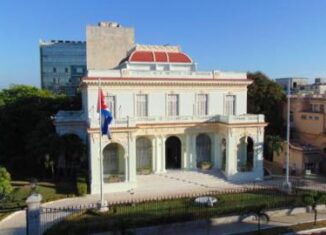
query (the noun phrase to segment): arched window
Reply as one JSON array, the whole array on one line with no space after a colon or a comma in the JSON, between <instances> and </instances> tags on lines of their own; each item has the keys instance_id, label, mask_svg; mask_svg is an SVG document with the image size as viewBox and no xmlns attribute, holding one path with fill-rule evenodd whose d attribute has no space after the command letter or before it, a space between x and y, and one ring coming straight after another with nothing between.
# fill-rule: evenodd
<instances>
[{"instance_id":1,"label":"arched window","mask_svg":"<svg viewBox=\"0 0 326 235\"><path fill-rule=\"evenodd\" d=\"M197 161L197 165L201 163L202 162L211 162L211 141L210 137L206 134L201 134L197 136L196 141L196 147Z\"/></svg>"},{"instance_id":2,"label":"arched window","mask_svg":"<svg viewBox=\"0 0 326 235\"><path fill-rule=\"evenodd\" d=\"M124 180L125 178L125 161L124 154L125 154L124 150L122 146L116 143L111 143L105 147L103 151L103 166L104 182L108 183L119 182Z\"/></svg>"},{"instance_id":3,"label":"arched window","mask_svg":"<svg viewBox=\"0 0 326 235\"><path fill-rule=\"evenodd\" d=\"M252 171L252 170L254 166L254 147L253 149L254 144L253 139L250 137L242 137L239 142L238 146L237 157L237 169L239 172Z\"/></svg>"},{"instance_id":4,"label":"arched window","mask_svg":"<svg viewBox=\"0 0 326 235\"><path fill-rule=\"evenodd\" d=\"M136 164L137 172L140 173L150 173L152 169L152 146L151 142L148 138L144 137L141 137L136 140Z\"/></svg>"}]
</instances>

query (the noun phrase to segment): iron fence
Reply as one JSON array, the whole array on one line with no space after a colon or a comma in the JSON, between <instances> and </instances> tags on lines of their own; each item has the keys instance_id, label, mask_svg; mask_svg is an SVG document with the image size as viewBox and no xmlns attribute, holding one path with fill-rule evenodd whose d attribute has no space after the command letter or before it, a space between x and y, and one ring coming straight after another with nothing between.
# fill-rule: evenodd
<instances>
[{"instance_id":1,"label":"iron fence","mask_svg":"<svg viewBox=\"0 0 326 235\"><path fill-rule=\"evenodd\" d=\"M42 232L46 231L45 234L68 234L71 228L76 234L89 234L97 232L110 231L122 231L129 229L152 225L164 224L205 219L229 215L247 213L262 207L266 210L270 209L294 207L304 205L301 196L308 190L326 191L326 187L311 188L310 183L304 180L292 181L293 189L293 194L284 193L281 184L274 183L269 185L252 184L245 187L219 190L218 189L199 193L190 193L169 195L144 198L131 198L127 200L113 201L108 203L109 211L105 213L101 213L96 210L98 204L90 204L71 207L53 208L42 208L41 215L41 220ZM195 203L194 200L200 197L208 197L216 198L217 202L212 206L208 199L206 203Z\"/></svg>"},{"instance_id":2,"label":"iron fence","mask_svg":"<svg viewBox=\"0 0 326 235\"><path fill-rule=\"evenodd\" d=\"M79 214L84 211L91 209L95 209L96 208L96 204L86 204L84 205L71 206L61 207L41 207L40 214L40 221L41 227L40 229L42 234L49 228L54 225L63 220L68 216Z\"/></svg>"}]
</instances>

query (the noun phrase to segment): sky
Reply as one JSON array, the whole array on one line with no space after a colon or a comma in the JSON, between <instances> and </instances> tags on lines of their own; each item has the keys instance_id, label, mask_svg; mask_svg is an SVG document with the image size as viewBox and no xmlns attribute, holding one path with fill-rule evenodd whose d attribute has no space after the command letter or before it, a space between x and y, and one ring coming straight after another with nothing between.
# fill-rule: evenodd
<instances>
[{"instance_id":1,"label":"sky","mask_svg":"<svg viewBox=\"0 0 326 235\"><path fill-rule=\"evenodd\" d=\"M140 44L162 44L179 45L198 65L198 70L245 71L262 71L271 78L297 76L312 78L326 76L326 1L322 0L191 0L123 0L117 1L103 0L0 0L0 89L6 88L12 84L25 84L40 86L39 40L61 39L66 40L85 40L85 29L87 25L95 25L100 21L116 21L122 25L135 28L136 42Z\"/></svg>"}]
</instances>

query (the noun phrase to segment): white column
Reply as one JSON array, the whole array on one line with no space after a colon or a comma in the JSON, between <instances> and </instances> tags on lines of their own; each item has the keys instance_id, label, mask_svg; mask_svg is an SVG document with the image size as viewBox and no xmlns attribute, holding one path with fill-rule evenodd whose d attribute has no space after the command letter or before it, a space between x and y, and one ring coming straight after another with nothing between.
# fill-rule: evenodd
<instances>
[{"instance_id":1,"label":"white column","mask_svg":"<svg viewBox=\"0 0 326 235\"><path fill-rule=\"evenodd\" d=\"M129 182L130 181L130 177L131 173L130 175L129 159L130 159L126 153L125 153L124 157L125 165L125 182Z\"/></svg>"},{"instance_id":2,"label":"white column","mask_svg":"<svg viewBox=\"0 0 326 235\"><path fill-rule=\"evenodd\" d=\"M195 170L197 170L197 162L196 147L196 139L197 135L196 134L192 134L191 139L191 149L192 159L191 168Z\"/></svg>"},{"instance_id":3,"label":"white column","mask_svg":"<svg viewBox=\"0 0 326 235\"><path fill-rule=\"evenodd\" d=\"M157 168L156 160L157 162L156 151L156 137L154 137L151 139L152 149L152 172L156 173L157 169L156 166Z\"/></svg>"},{"instance_id":4,"label":"white column","mask_svg":"<svg viewBox=\"0 0 326 235\"><path fill-rule=\"evenodd\" d=\"M192 135L188 134L186 136L186 155L185 168L189 170L191 167L191 161L192 157L191 150L191 136Z\"/></svg>"},{"instance_id":5,"label":"white column","mask_svg":"<svg viewBox=\"0 0 326 235\"><path fill-rule=\"evenodd\" d=\"M91 170L90 174L91 178L90 177L91 185L91 194L95 194L100 193L100 167L99 145L99 141L98 134L95 134L91 133L90 135L89 133L89 145L90 149L89 153L90 169Z\"/></svg>"},{"instance_id":6,"label":"white column","mask_svg":"<svg viewBox=\"0 0 326 235\"><path fill-rule=\"evenodd\" d=\"M263 178L263 174L264 176L263 169L263 155L264 137L264 129L259 127L257 127L261 129L259 130L258 128L258 135L256 139L256 141L254 141L254 170L256 173L256 178L264 179Z\"/></svg>"},{"instance_id":7,"label":"white column","mask_svg":"<svg viewBox=\"0 0 326 235\"><path fill-rule=\"evenodd\" d=\"M181 138L181 169L187 169L187 150L186 135L182 135Z\"/></svg>"},{"instance_id":8,"label":"white column","mask_svg":"<svg viewBox=\"0 0 326 235\"><path fill-rule=\"evenodd\" d=\"M155 154L156 160L155 173L160 173L161 169L162 159L161 161L162 155L161 157L162 152L161 149L162 145L161 144L161 140L159 136L155 136Z\"/></svg>"},{"instance_id":9,"label":"white column","mask_svg":"<svg viewBox=\"0 0 326 235\"><path fill-rule=\"evenodd\" d=\"M166 138L165 136L161 136L160 141L161 139L160 143L161 141L161 172L166 172L166 163L165 148L165 144Z\"/></svg>"},{"instance_id":10,"label":"white column","mask_svg":"<svg viewBox=\"0 0 326 235\"><path fill-rule=\"evenodd\" d=\"M129 158L129 181L134 182L136 181L136 140L134 135L133 137L130 133L128 139L128 146L129 154L128 160Z\"/></svg>"},{"instance_id":11,"label":"white column","mask_svg":"<svg viewBox=\"0 0 326 235\"><path fill-rule=\"evenodd\" d=\"M213 133L212 137L212 159L213 157L212 161L214 166L214 169L220 169L222 164L221 147L220 149L221 143L221 139L217 133Z\"/></svg>"},{"instance_id":12,"label":"white column","mask_svg":"<svg viewBox=\"0 0 326 235\"><path fill-rule=\"evenodd\" d=\"M235 144L230 131L229 132L226 139L226 172L225 170L226 175L228 178L232 176L232 175L236 173L236 167L237 161L235 148Z\"/></svg>"}]
</instances>

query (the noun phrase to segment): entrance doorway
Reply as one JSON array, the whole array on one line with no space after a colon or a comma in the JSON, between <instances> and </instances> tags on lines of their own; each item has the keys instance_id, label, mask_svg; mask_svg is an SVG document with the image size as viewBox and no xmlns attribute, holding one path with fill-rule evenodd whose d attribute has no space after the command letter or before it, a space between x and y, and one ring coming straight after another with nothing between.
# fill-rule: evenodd
<instances>
[{"instance_id":1,"label":"entrance doorway","mask_svg":"<svg viewBox=\"0 0 326 235\"><path fill-rule=\"evenodd\" d=\"M181 167L181 142L179 138L175 136L171 136L166 140L165 144L166 162L166 169L180 169Z\"/></svg>"}]
</instances>

